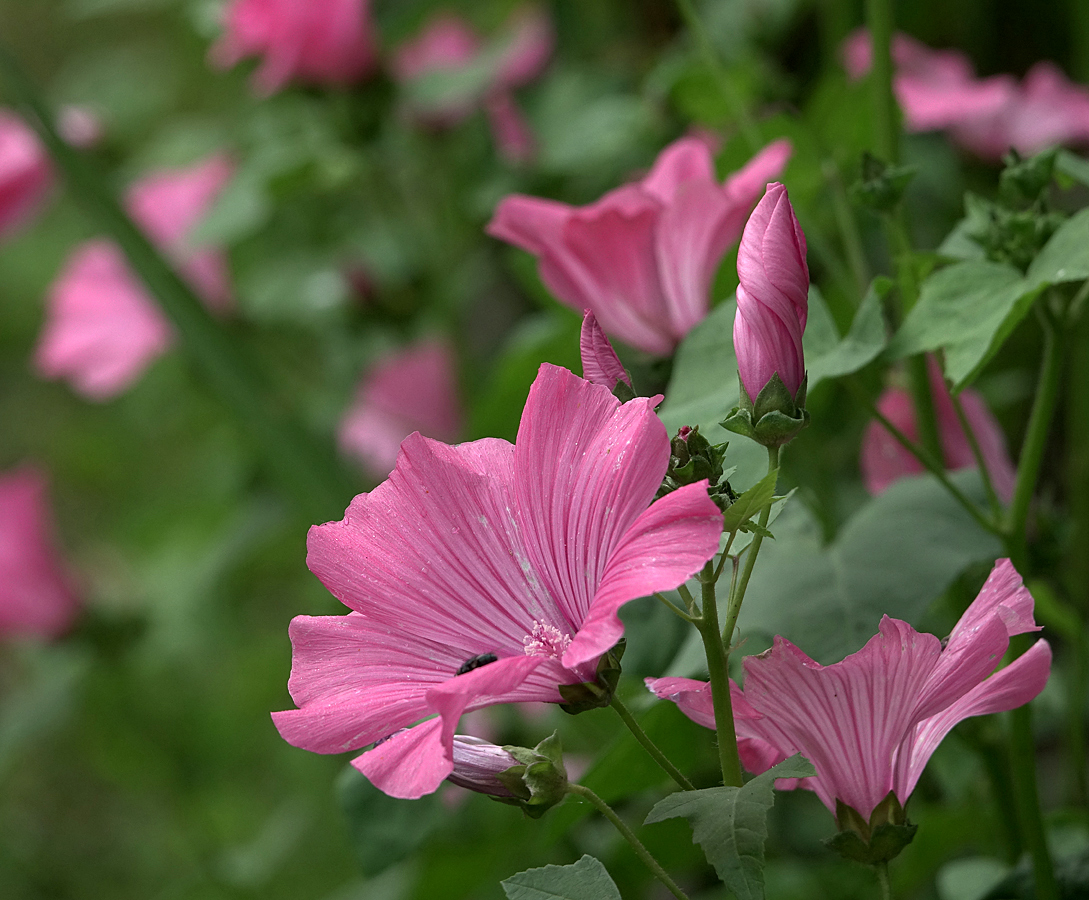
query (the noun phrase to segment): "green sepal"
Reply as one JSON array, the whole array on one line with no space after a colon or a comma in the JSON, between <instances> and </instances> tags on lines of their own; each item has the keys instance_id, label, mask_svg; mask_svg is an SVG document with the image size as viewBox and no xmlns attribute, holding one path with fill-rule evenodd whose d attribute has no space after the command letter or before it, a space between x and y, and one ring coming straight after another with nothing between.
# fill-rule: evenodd
<instances>
[{"instance_id":1,"label":"green sepal","mask_svg":"<svg viewBox=\"0 0 1089 900\"><path fill-rule=\"evenodd\" d=\"M622 380L618 380L612 391L613 395L623 403L629 402L638 396L632 386Z\"/></svg>"},{"instance_id":2,"label":"green sepal","mask_svg":"<svg viewBox=\"0 0 1089 900\"><path fill-rule=\"evenodd\" d=\"M905 811L893 792L891 791L873 811L868 822L855 810L837 799L836 804L836 819L840 832L824 841L825 845L847 859L871 865L887 862L896 857L913 839L918 827L907 820Z\"/></svg>"},{"instance_id":3,"label":"green sepal","mask_svg":"<svg viewBox=\"0 0 1089 900\"><path fill-rule=\"evenodd\" d=\"M750 438L768 447L778 447L792 439L800 430L808 425L810 417L804 407L807 388L807 375L802 381L797 392L792 396L777 372L773 374L754 402L749 397L741 380L739 371L739 406L734 408L726 419L720 423L723 428Z\"/></svg>"},{"instance_id":4,"label":"green sepal","mask_svg":"<svg viewBox=\"0 0 1089 900\"><path fill-rule=\"evenodd\" d=\"M661 485L656 494L656 498L661 498L683 486L707 479L709 497L724 511L737 499L738 495L733 490L728 480L734 469L724 470L723 461L729 443L712 444L699 431L699 426L680 429L670 442L671 452L669 464Z\"/></svg>"},{"instance_id":5,"label":"green sepal","mask_svg":"<svg viewBox=\"0 0 1089 900\"><path fill-rule=\"evenodd\" d=\"M518 746L503 746L520 763L495 776L511 792L513 797L492 797L499 802L520 807L531 818L539 818L549 809L562 801L567 792L568 779L562 756L562 748L558 733L554 732L532 749Z\"/></svg>"},{"instance_id":6,"label":"green sepal","mask_svg":"<svg viewBox=\"0 0 1089 900\"><path fill-rule=\"evenodd\" d=\"M574 715L590 710L609 706L616 689L621 672L620 662L623 655L626 643L623 637L613 648L601 656L598 663L594 681L563 685L559 685L559 691L565 702L560 704L560 709L567 713Z\"/></svg>"},{"instance_id":7,"label":"green sepal","mask_svg":"<svg viewBox=\"0 0 1089 900\"><path fill-rule=\"evenodd\" d=\"M1052 180L1059 147L1054 146L1025 159L1013 147L1003 158L1004 168L1000 175L999 183L1001 195L1008 205L1025 204L1033 204L1043 200Z\"/></svg>"}]
</instances>

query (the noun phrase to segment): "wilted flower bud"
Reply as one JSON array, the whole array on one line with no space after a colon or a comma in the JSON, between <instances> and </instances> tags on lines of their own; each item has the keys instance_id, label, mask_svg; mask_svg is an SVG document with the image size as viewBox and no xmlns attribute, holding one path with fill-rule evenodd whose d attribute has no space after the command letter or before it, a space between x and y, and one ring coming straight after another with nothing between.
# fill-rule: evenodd
<instances>
[{"instance_id":1,"label":"wilted flower bud","mask_svg":"<svg viewBox=\"0 0 1089 900\"><path fill-rule=\"evenodd\" d=\"M737 311L733 333L740 383L740 405L723 424L728 429L748 436L768 446L777 446L787 441L808 422L805 410L805 373L802 338L807 320L809 276L806 260L806 241L782 184L772 182L750 218L741 239L738 256Z\"/></svg>"},{"instance_id":2,"label":"wilted flower bud","mask_svg":"<svg viewBox=\"0 0 1089 900\"><path fill-rule=\"evenodd\" d=\"M606 386L620 399L625 402L635 397L631 380L592 311L586 310L580 336L580 347L584 378L593 383Z\"/></svg>"},{"instance_id":3,"label":"wilted flower bud","mask_svg":"<svg viewBox=\"0 0 1089 900\"><path fill-rule=\"evenodd\" d=\"M455 735L453 742L453 771L447 778L452 783L488 795L501 802L521 807L528 816L536 818L561 801L566 794L568 781L562 757L562 750L558 736L554 733L532 749L514 746L500 747L482 739L466 735Z\"/></svg>"}]
</instances>

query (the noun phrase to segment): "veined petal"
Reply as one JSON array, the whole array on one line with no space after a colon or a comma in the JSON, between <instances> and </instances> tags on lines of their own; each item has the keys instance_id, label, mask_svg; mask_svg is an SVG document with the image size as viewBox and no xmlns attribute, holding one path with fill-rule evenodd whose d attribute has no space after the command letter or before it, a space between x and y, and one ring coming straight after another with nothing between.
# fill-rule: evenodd
<instances>
[{"instance_id":1,"label":"veined petal","mask_svg":"<svg viewBox=\"0 0 1089 900\"><path fill-rule=\"evenodd\" d=\"M652 501L668 463L669 447L668 435L647 399L639 398L622 405L604 386L594 385L561 368L543 364L530 392L519 430L514 456L515 489L521 531L531 567L540 579L542 590L560 606L573 635L586 617L603 578L609 559L633 523Z\"/></svg>"},{"instance_id":2,"label":"veined petal","mask_svg":"<svg viewBox=\"0 0 1089 900\"><path fill-rule=\"evenodd\" d=\"M678 139L665 148L658 156L651 170L640 183L640 188L667 206L672 203L680 187L690 181L714 183L715 171L710 149L706 142L697 137L690 136Z\"/></svg>"},{"instance_id":3,"label":"veined petal","mask_svg":"<svg viewBox=\"0 0 1089 900\"><path fill-rule=\"evenodd\" d=\"M918 633L906 623L883 617L879 632L860 651L835 664L823 668L783 638L777 638L771 651L745 659L745 697L754 709L766 717L760 723L766 739L786 755L801 751L815 766L820 798L834 811L834 798L841 799L865 818L893 787L893 765L898 746L916 722L916 701L941 651L939 640L932 635Z\"/></svg>"},{"instance_id":4,"label":"veined petal","mask_svg":"<svg viewBox=\"0 0 1089 900\"><path fill-rule=\"evenodd\" d=\"M943 711L921 722L909 735L902 746L898 761L896 781L897 797L904 798L910 796L927 762L940 743L953 727L966 718L1014 709L1034 699L1043 689L1049 676L1052 655L1049 644L1041 638L1025 653L1006 667L980 683Z\"/></svg>"},{"instance_id":5,"label":"veined petal","mask_svg":"<svg viewBox=\"0 0 1089 900\"><path fill-rule=\"evenodd\" d=\"M441 735L441 719L435 718L399 732L353 760L351 764L378 788L390 796L403 799L417 799L436 790L442 782L453 770L452 754L444 747Z\"/></svg>"},{"instance_id":6,"label":"veined petal","mask_svg":"<svg viewBox=\"0 0 1089 900\"><path fill-rule=\"evenodd\" d=\"M680 677L665 677L661 678L645 678L644 682L648 688L656 697L674 702L683 713L694 722L710 729L715 729L715 725L711 687L709 682Z\"/></svg>"},{"instance_id":7,"label":"veined petal","mask_svg":"<svg viewBox=\"0 0 1089 900\"><path fill-rule=\"evenodd\" d=\"M999 559L995 564L980 592L951 632L947 650L973 638L974 633L980 629L987 619L996 614L1000 617L1009 636L1040 630L1033 618L1033 598L1023 583L1020 575L1009 559Z\"/></svg>"},{"instance_id":8,"label":"veined petal","mask_svg":"<svg viewBox=\"0 0 1089 900\"><path fill-rule=\"evenodd\" d=\"M586 310L580 334L580 351L584 378L592 383L605 386L612 392L619 381L631 386L631 381L610 342L598 323L592 311Z\"/></svg>"},{"instance_id":9,"label":"veined petal","mask_svg":"<svg viewBox=\"0 0 1089 900\"><path fill-rule=\"evenodd\" d=\"M563 664L570 669L594 659L614 645L623 633L623 625L616 613L625 602L656 592L673 589L697 572L717 552L722 531L722 513L707 494L706 481L695 484L684 486L656 501L638 517L609 558L604 574L577 635L563 656Z\"/></svg>"}]
</instances>

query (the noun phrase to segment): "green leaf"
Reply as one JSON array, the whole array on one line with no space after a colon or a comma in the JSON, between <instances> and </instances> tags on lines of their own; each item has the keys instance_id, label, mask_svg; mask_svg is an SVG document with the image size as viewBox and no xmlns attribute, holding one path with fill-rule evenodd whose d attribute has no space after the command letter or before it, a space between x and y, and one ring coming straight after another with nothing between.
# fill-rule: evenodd
<instances>
[{"instance_id":1,"label":"green leaf","mask_svg":"<svg viewBox=\"0 0 1089 900\"><path fill-rule=\"evenodd\" d=\"M1060 150L1056 158L1056 169L1083 185L1089 185L1089 161L1066 150Z\"/></svg>"},{"instance_id":2,"label":"green leaf","mask_svg":"<svg viewBox=\"0 0 1089 900\"><path fill-rule=\"evenodd\" d=\"M824 343L822 331L814 332L812 319L815 314L829 316L821 296L814 290L810 295L810 320L807 324L804 345L809 391L821 380L839 377L856 372L874 359L884 348L887 341L883 312L883 300L892 287L892 280L879 276L872 283L855 315L847 335L840 341L833 328L834 343Z\"/></svg>"},{"instance_id":3,"label":"green leaf","mask_svg":"<svg viewBox=\"0 0 1089 900\"><path fill-rule=\"evenodd\" d=\"M619 891L600 860L585 854L577 863L564 866L549 865L519 873L501 882L504 891L508 900L622 900Z\"/></svg>"},{"instance_id":4,"label":"green leaf","mask_svg":"<svg viewBox=\"0 0 1089 900\"><path fill-rule=\"evenodd\" d=\"M1089 208L1082 210L1062 224L1029 266L1026 278L1032 284L1043 285L1085 280L1089 277Z\"/></svg>"},{"instance_id":5,"label":"green leaf","mask_svg":"<svg viewBox=\"0 0 1089 900\"><path fill-rule=\"evenodd\" d=\"M997 538L982 529L931 475L901 480L860 508L844 525L832 543L822 547L820 526L797 504L776 525L776 542L764 545L748 588L740 622L743 631L785 636L820 662L834 662L857 649L875 634L883 612L916 624L931 602L971 563L995 559L1002 550ZM951 479L973 499L983 499L978 473L972 471L953 474Z\"/></svg>"},{"instance_id":6,"label":"green leaf","mask_svg":"<svg viewBox=\"0 0 1089 900\"><path fill-rule=\"evenodd\" d=\"M726 511L724 515L724 532L732 532L737 530L773 500L777 479L778 471L768 472L765 477L743 493Z\"/></svg>"},{"instance_id":7,"label":"green leaf","mask_svg":"<svg viewBox=\"0 0 1089 900\"><path fill-rule=\"evenodd\" d=\"M764 843L767 837L767 814L774 802L773 786L776 778L798 778L816 775L813 764L796 754L739 788L730 786L675 793L656 804L645 820L645 825L679 817L687 818L692 829L694 841L699 844L721 879L739 900L761 900L764 895Z\"/></svg>"},{"instance_id":8,"label":"green leaf","mask_svg":"<svg viewBox=\"0 0 1089 900\"><path fill-rule=\"evenodd\" d=\"M1025 278L1012 266L984 260L968 260L951 265L934 273L923 283L919 300L888 347L889 357L898 358L943 348L946 354L946 374L954 383L954 390L959 390L971 381L991 358L1030 308L1041 286Z\"/></svg>"},{"instance_id":9,"label":"green leaf","mask_svg":"<svg viewBox=\"0 0 1089 900\"><path fill-rule=\"evenodd\" d=\"M707 317L689 333L678 349L665 401L658 412L671 435L682 426L699 426L701 433L714 443L727 437L718 424L739 402L737 365L732 339L733 321L737 304L732 298L715 307ZM737 483L753 483L761 478L766 470L767 454L763 447L750 440L733 440L727 452L726 464L738 468L735 477Z\"/></svg>"}]
</instances>

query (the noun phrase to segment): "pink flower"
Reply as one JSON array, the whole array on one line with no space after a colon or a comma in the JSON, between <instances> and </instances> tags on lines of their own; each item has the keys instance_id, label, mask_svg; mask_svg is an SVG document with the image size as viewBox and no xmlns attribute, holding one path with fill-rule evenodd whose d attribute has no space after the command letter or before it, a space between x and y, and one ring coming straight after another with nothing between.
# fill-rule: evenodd
<instances>
[{"instance_id":1,"label":"pink flower","mask_svg":"<svg viewBox=\"0 0 1089 900\"><path fill-rule=\"evenodd\" d=\"M299 709L272 714L280 733L291 744L317 752L338 753L383 741L352 762L377 786L395 797L417 797L433 791L453 769L453 736L461 713L499 703L526 701L563 702L558 686L594 680L598 659L614 646L624 630L616 612L626 601L680 584L716 552L723 522L703 483L685 487L651 504L669 460L669 440L648 399L621 404L605 389L545 363L531 389L515 445L493 438L450 447L415 434L405 440L390 480L353 500L343 520L310 529L307 565L351 611L346 616L294 618L290 630L294 651L289 690Z\"/></svg>"},{"instance_id":2,"label":"pink flower","mask_svg":"<svg viewBox=\"0 0 1089 900\"><path fill-rule=\"evenodd\" d=\"M31 465L0 475L0 636L55 638L69 630L79 611L80 601L56 551L44 475Z\"/></svg>"},{"instance_id":3,"label":"pink flower","mask_svg":"<svg viewBox=\"0 0 1089 900\"><path fill-rule=\"evenodd\" d=\"M798 392L805 375L802 339L807 319L809 275L806 259L806 240L792 209L785 187L778 183L772 183L748 220L740 243L737 262L739 283L733 337L741 382L754 404L764 386L777 374L792 397Z\"/></svg>"},{"instance_id":4,"label":"pink flower","mask_svg":"<svg viewBox=\"0 0 1089 900\"><path fill-rule=\"evenodd\" d=\"M41 205L53 184L53 174L48 155L32 129L10 112L0 109L0 240L8 236L29 219Z\"/></svg>"},{"instance_id":5,"label":"pink flower","mask_svg":"<svg viewBox=\"0 0 1089 900\"><path fill-rule=\"evenodd\" d=\"M456 360L450 347L441 340L426 340L389 357L376 364L359 385L355 400L340 423L337 442L344 453L357 459L376 477L385 477L395 465L401 441L414 432L445 441L455 440L462 429L462 415L457 390Z\"/></svg>"},{"instance_id":6,"label":"pink flower","mask_svg":"<svg viewBox=\"0 0 1089 900\"><path fill-rule=\"evenodd\" d=\"M1007 450L1003 432L980 394L967 388L959 396L966 420L974 433L997 495L1006 503L1012 499L1017 474ZM863 437L860 461L864 484L871 495L880 494L899 478L924 473L924 467L876 420L868 425ZM930 358L928 366L939 436L946 467L951 470L976 467L976 461L969 441L960 423L949 391L936 360ZM918 443L919 435L913 400L909 391L894 387L886 389L877 402L877 408L898 429L913 441Z\"/></svg>"},{"instance_id":7,"label":"pink flower","mask_svg":"<svg viewBox=\"0 0 1089 900\"><path fill-rule=\"evenodd\" d=\"M377 33L370 15L370 0L233 0L226 9L224 34L211 50L209 56L214 65L224 68L233 66L247 56L261 56L263 61L252 77L255 91L263 95L273 94L290 82L323 85L348 85L360 81L373 71L377 63Z\"/></svg>"},{"instance_id":8,"label":"pink flower","mask_svg":"<svg viewBox=\"0 0 1089 900\"><path fill-rule=\"evenodd\" d=\"M1032 700L1044 687L1050 672L1051 650L1044 639L1001 671L991 674L1008 647L1010 636L1036 630L1032 599L1009 560L998 561L983 588L944 643L932 635L918 633L905 622L883 616L878 635L842 662L822 667L787 640L777 636L772 650L744 659L745 691L732 686L741 761L756 774L799 751L816 766L817 775L793 785L813 790L834 814L838 798L866 819L891 790L905 804L931 755L950 730L964 718L1012 709ZM672 699L696 722L713 728L710 691L704 683L683 679L647 679L647 684L660 697Z\"/></svg>"},{"instance_id":9,"label":"pink flower","mask_svg":"<svg viewBox=\"0 0 1089 900\"><path fill-rule=\"evenodd\" d=\"M592 311L587 311L584 317L580 337L580 347L584 378L593 383L604 385L612 392L620 381L631 387L631 380L615 352L607 337L598 324Z\"/></svg>"},{"instance_id":10,"label":"pink flower","mask_svg":"<svg viewBox=\"0 0 1089 900\"><path fill-rule=\"evenodd\" d=\"M120 249L110 241L98 239L84 242L72 254L47 294L47 319L35 353L35 367L45 378L66 378L78 392L93 400L105 400L127 389L174 341L171 325L129 267ZM169 256L210 307L221 311L231 303L225 256L218 250L191 248L186 240L221 190L232 169L224 157L217 156L191 167L155 173L134 184L126 201L131 215Z\"/></svg>"},{"instance_id":11,"label":"pink flower","mask_svg":"<svg viewBox=\"0 0 1089 900\"><path fill-rule=\"evenodd\" d=\"M401 45L394 54L391 66L394 78L408 90L410 113L420 121L438 128L451 127L466 119L478 108L485 108L498 151L508 162L519 163L528 161L536 151L536 141L513 96L513 90L534 80L546 66L554 49L554 33L549 19L539 7L531 6L516 10L497 39L486 45L468 22L455 14L443 11L435 15L415 38Z\"/></svg>"},{"instance_id":12,"label":"pink flower","mask_svg":"<svg viewBox=\"0 0 1089 900\"><path fill-rule=\"evenodd\" d=\"M781 172L792 150L787 140L775 141L721 185L716 181L710 150L700 138L686 137L674 142L660 154L649 174L642 181L617 188L589 206L577 207L547 199L516 195L503 199L486 231L537 256L541 278L557 298L577 311L592 310L607 333L651 354L668 355L709 310L711 282L724 253L740 236L746 216L770 178Z\"/></svg>"}]
</instances>

